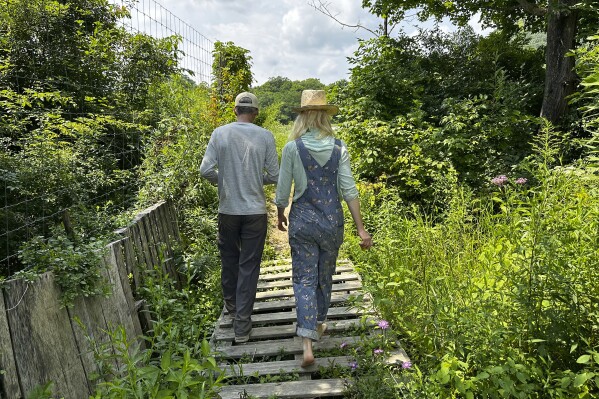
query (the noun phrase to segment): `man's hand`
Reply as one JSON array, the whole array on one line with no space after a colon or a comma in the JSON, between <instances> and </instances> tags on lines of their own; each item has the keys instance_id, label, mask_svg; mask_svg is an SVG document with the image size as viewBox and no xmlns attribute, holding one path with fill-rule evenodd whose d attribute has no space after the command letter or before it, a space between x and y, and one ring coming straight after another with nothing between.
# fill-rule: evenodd
<instances>
[{"instance_id":1,"label":"man's hand","mask_svg":"<svg viewBox=\"0 0 599 399\"><path fill-rule=\"evenodd\" d=\"M284 215L279 215L278 218L278 229L281 231L287 231L288 223L287 217Z\"/></svg>"},{"instance_id":2,"label":"man's hand","mask_svg":"<svg viewBox=\"0 0 599 399\"><path fill-rule=\"evenodd\" d=\"M281 231L287 231L288 223L287 217L285 215L285 208L279 207L277 207L278 225L278 229Z\"/></svg>"}]
</instances>

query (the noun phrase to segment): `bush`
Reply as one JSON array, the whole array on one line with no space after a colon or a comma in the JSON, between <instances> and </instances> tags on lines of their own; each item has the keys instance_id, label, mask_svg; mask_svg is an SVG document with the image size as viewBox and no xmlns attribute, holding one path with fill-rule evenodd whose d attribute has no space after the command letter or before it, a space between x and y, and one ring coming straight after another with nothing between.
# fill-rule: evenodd
<instances>
[{"instance_id":1,"label":"bush","mask_svg":"<svg viewBox=\"0 0 599 399\"><path fill-rule=\"evenodd\" d=\"M363 253L350 241L347 249L357 262L364 277L364 282L382 313L405 337L404 341L418 368L401 386L410 392L411 397L455 397L590 398L599 394L598 368L599 328L599 292L595 283L599 277L598 235L599 201L596 176L583 169L552 167L548 162L556 159L549 143L549 133L546 129L544 137L535 147L542 151L529 163L533 184L509 177L495 179L488 189L493 193L488 197L477 197L467 190L457 190L443 221L430 219L418 212L406 212L395 201L369 202L369 195L363 195L363 209L367 223L374 226L375 250Z\"/></svg>"}]
</instances>

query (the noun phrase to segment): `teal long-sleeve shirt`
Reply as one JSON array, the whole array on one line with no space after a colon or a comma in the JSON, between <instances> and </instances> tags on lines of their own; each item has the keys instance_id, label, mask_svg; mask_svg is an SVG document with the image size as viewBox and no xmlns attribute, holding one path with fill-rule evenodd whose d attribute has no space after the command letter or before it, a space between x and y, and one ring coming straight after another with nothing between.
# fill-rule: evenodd
<instances>
[{"instance_id":1,"label":"teal long-sleeve shirt","mask_svg":"<svg viewBox=\"0 0 599 399\"><path fill-rule=\"evenodd\" d=\"M304 192L307 186L307 178L295 141L290 141L284 147L282 151L281 162L276 192L275 201L277 207L283 208L288 207L292 184L294 184L294 192L293 201L299 199ZM350 201L358 197L358 193L353 175L351 171L349 154L345 144L342 140L341 153L341 157L339 162L338 179L338 188L339 198L346 201ZM309 131L301 136L304 144L319 165L324 165L330 157L334 146L335 138L330 136L319 138L320 133L317 131Z\"/></svg>"}]
</instances>

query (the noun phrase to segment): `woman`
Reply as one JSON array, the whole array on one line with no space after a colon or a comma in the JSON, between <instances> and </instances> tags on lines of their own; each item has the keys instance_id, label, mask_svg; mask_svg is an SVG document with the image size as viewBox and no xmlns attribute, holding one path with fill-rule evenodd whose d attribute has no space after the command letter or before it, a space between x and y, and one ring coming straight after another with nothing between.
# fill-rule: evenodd
<instances>
[{"instance_id":1,"label":"woman","mask_svg":"<svg viewBox=\"0 0 599 399\"><path fill-rule=\"evenodd\" d=\"M301 99L301 107L295 109L298 113L289 141L283 149L275 202L278 209L278 229L286 232L287 220L284 211L288 204L292 182L295 188L289 218L289 241L291 249L293 284L297 314L297 335L303 337L303 368L311 365L315 362L311 342L319 339L326 329L325 321L331 298L332 280L339 248L343 242L344 218L340 198L346 201L361 240L360 246L365 250L372 246L371 237L364 228L359 205L358 193L351 171L348 152L344 143L335 138L329 117L339 111L336 106L327 104L324 90L304 90Z\"/></svg>"}]
</instances>

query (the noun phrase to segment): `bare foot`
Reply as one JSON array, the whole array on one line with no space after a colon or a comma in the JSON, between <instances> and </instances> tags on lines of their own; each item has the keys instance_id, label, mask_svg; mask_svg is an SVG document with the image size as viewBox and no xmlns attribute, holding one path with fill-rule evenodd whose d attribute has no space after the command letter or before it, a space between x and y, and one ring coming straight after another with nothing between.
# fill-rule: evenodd
<instances>
[{"instance_id":1,"label":"bare foot","mask_svg":"<svg viewBox=\"0 0 599 399\"><path fill-rule=\"evenodd\" d=\"M301 367L304 368L308 367L314 364L315 363L315 359L313 355L309 356L304 355L303 360L301 364Z\"/></svg>"},{"instance_id":2,"label":"bare foot","mask_svg":"<svg viewBox=\"0 0 599 399\"><path fill-rule=\"evenodd\" d=\"M323 336L326 331L327 327L327 324L325 323L321 323L317 324L317 329L316 329L319 339Z\"/></svg>"},{"instance_id":3,"label":"bare foot","mask_svg":"<svg viewBox=\"0 0 599 399\"><path fill-rule=\"evenodd\" d=\"M315 363L315 360L312 349L312 340L309 338L303 338L303 360L300 367L304 368L309 366Z\"/></svg>"}]
</instances>

